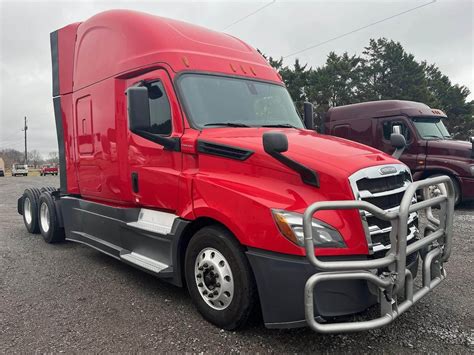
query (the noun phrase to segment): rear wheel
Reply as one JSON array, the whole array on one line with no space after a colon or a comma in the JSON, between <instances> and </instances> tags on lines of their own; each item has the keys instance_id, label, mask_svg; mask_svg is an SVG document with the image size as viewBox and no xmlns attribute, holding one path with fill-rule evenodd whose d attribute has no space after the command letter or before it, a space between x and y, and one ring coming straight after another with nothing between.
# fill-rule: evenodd
<instances>
[{"instance_id":1,"label":"rear wheel","mask_svg":"<svg viewBox=\"0 0 474 355\"><path fill-rule=\"evenodd\" d=\"M64 241L65 238L64 229L60 227L59 219L56 210L54 200L52 196L49 191L43 191L39 199L39 224L40 230L44 240L48 243L55 243L59 242Z\"/></svg>"},{"instance_id":2,"label":"rear wheel","mask_svg":"<svg viewBox=\"0 0 474 355\"><path fill-rule=\"evenodd\" d=\"M23 217L24 223L29 233L35 233L33 234L39 233L38 216L38 202L40 194L40 190L36 188L29 188L24 191L23 198Z\"/></svg>"},{"instance_id":3,"label":"rear wheel","mask_svg":"<svg viewBox=\"0 0 474 355\"><path fill-rule=\"evenodd\" d=\"M208 321L223 329L232 330L245 326L257 303L257 294L255 282L249 263L244 254L242 247L228 230L219 226L208 226L198 231L192 238L186 251L185 264L185 273L188 290L200 314Z\"/></svg>"}]
</instances>

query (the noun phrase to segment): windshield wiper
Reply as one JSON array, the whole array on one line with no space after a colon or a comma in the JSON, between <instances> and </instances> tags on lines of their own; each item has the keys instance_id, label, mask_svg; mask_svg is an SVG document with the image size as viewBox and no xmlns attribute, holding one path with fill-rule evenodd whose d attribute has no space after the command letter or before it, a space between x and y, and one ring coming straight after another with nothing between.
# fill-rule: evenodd
<instances>
[{"instance_id":1,"label":"windshield wiper","mask_svg":"<svg viewBox=\"0 0 474 355\"><path fill-rule=\"evenodd\" d=\"M293 128L297 129L298 128L290 124L263 124L265 125L261 125L261 127L267 127L284 128Z\"/></svg>"},{"instance_id":2,"label":"windshield wiper","mask_svg":"<svg viewBox=\"0 0 474 355\"><path fill-rule=\"evenodd\" d=\"M422 137L427 138L437 138L438 140L442 140L443 138L439 136L433 135L426 135Z\"/></svg>"},{"instance_id":3,"label":"windshield wiper","mask_svg":"<svg viewBox=\"0 0 474 355\"><path fill-rule=\"evenodd\" d=\"M220 126L237 127L249 127L251 126L241 123L223 122L221 123L210 123L203 125L206 126Z\"/></svg>"}]
</instances>

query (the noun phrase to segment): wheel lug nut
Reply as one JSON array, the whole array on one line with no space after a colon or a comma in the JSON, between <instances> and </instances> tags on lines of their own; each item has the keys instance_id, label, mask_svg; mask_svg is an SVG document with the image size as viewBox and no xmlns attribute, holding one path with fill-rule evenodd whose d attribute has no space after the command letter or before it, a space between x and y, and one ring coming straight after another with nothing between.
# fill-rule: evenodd
<instances>
[{"instance_id":1,"label":"wheel lug nut","mask_svg":"<svg viewBox=\"0 0 474 355\"><path fill-rule=\"evenodd\" d=\"M222 285L220 283L216 283L216 287L220 287Z\"/></svg>"},{"instance_id":2,"label":"wheel lug nut","mask_svg":"<svg viewBox=\"0 0 474 355\"><path fill-rule=\"evenodd\" d=\"M202 271L203 269L203 267L201 266L197 268L199 269L197 270Z\"/></svg>"},{"instance_id":3,"label":"wheel lug nut","mask_svg":"<svg viewBox=\"0 0 474 355\"><path fill-rule=\"evenodd\" d=\"M204 266L204 268L208 268L208 264L206 263L202 266Z\"/></svg>"},{"instance_id":4,"label":"wheel lug nut","mask_svg":"<svg viewBox=\"0 0 474 355\"><path fill-rule=\"evenodd\" d=\"M207 290L204 290L203 293L203 295L207 295L208 291L207 293Z\"/></svg>"},{"instance_id":5,"label":"wheel lug nut","mask_svg":"<svg viewBox=\"0 0 474 355\"><path fill-rule=\"evenodd\" d=\"M202 276L203 275L199 274L198 273L197 278L201 278Z\"/></svg>"},{"instance_id":6,"label":"wheel lug nut","mask_svg":"<svg viewBox=\"0 0 474 355\"><path fill-rule=\"evenodd\" d=\"M214 270L214 266L211 265L209 269L212 270Z\"/></svg>"},{"instance_id":7,"label":"wheel lug nut","mask_svg":"<svg viewBox=\"0 0 474 355\"><path fill-rule=\"evenodd\" d=\"M216 290L212 293L217 296L218 295L218 291Z\"/></svg>"},{"instance_id":8,"label":"wheel lug nut","mask_svg":"<svg viewBox=\"0 0 474 355\"><path fill-rule=\"evenodd\" d=\"M198 286L199 287L203 287L203 283L199 283Z\"/></svg>"},{"instance_id":9,"label":"wheel lug nut","mask_svg":"<svg viewBox=\"0 0 474 355\"><path fill-rule=\"evenodd\" d=\"M213 294L211 292L208 296L209 298L213 298Z\"/></svg>"}]
</instances>

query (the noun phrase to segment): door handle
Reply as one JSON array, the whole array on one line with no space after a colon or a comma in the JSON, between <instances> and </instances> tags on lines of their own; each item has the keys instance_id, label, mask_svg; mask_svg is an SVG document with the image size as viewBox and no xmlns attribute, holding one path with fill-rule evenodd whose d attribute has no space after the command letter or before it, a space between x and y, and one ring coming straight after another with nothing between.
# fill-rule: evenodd
<instances>
[{"instance_id":1,"label":"door handle","mask_svg":"<svg viewBox=\"0 0 474 355\"><path fill-rule=\"evenodd\" d=\"M132 190L134 193L138 193L139 191L138 177L138 173L136 172L132 172L131 177L132 186Z\"/></svg>"}]
</instances>

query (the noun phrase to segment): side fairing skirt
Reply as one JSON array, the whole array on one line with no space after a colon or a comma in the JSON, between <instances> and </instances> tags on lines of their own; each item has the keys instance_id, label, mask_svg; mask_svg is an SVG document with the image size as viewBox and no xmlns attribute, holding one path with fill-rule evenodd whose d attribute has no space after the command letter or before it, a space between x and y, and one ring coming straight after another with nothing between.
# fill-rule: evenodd
<instances>
[{"instance_id":1,"label":"side fairing skirt","mask_svg":"<svg viewBox=\"0 0 474 355\"><path fill-rule=\"evenodd\" d=\"M133 266L143 270L178 286L182 286L179 246L185 228L190 222L173 215L161 212L136 208L120 208L93 202L70 196L63 196L60 200L60 209L62 214L67 240L84 244ZM146 216L152 214L157 222L147 222Z\"/></svg>"}]
</instances>

